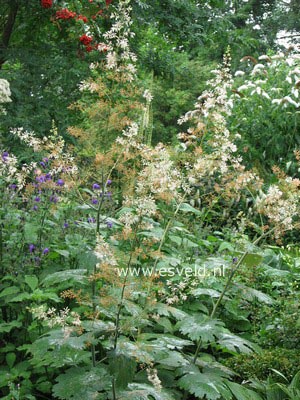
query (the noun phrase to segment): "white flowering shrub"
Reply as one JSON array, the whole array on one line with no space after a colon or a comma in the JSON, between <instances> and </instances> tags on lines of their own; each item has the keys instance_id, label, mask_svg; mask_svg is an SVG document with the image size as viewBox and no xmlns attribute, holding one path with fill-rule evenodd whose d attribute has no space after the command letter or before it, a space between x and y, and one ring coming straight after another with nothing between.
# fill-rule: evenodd
<instances>
[{"instance_id":1,"label":"white flowering shrub","mask_svg":"<svg viewBox=\"0 0 300 400\"><path fill-rule=\"evenodd\" d=\"M10 95L11 97L11 93L9 83L8 81L4 79L0 79L0 103L5 103L10 102L12 101Z\"/></svg>"},{"instance_id":2,"label":"white flowering shrub","mask_svg":"<svg viewBox=\"0 0 300 400\"><path fill-rule=\"evenodd\" d=\"M276 164L282 167L290 167L290 163L293 159L293 153L300 145L299 119L300 115L300 96L299 92L300 80L300 52L295 48L277 54L263 55L255 59L251 57L244 57L241 61L241 69L236 72L230 100L234 105L229 122L229 130L241 134L241 139L238 143L242 151L244 159L252 166L257 167L260 171L265 173L264 168L269 168Z\"/></svg>"},{"instance_id":3,"label":"white flowering shrub","mask_svg":"<svg viewBox=\"0 0 300 400\"><path fill-rule=\"evenodd\" d=\"M11 95L10 86L8 81L4 79L0 79L0 115L6 113L5 108L1 105L12 101L11 99Z\"/></svg>"}]
</instances>

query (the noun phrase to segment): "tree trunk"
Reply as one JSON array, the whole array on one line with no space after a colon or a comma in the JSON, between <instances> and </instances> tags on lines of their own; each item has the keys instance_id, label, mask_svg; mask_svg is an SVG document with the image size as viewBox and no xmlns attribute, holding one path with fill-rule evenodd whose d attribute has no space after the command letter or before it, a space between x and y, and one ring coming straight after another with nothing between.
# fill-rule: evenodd
<instances>
[{"instance_id":1,"label":"tree trunk","mask_svg":"<svg viewBox=\"0 0 300 400\"><path fill-rule=\"evenodd\" d=\"M7 18L3 31L0 46L0 68L1 70L2 66L6 60L6 56L5 54L8 47L13 30L19 6L17 2L13 1L12 1L10 5L10 9Z\"/></svg>"}]
</instances>

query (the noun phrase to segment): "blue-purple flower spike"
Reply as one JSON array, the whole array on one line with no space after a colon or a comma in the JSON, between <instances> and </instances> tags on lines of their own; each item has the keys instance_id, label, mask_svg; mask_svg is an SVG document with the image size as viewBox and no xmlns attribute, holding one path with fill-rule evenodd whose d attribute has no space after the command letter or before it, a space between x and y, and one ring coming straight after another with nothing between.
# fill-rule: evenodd
<instances>
[{"instance_id":1,"label":"blue-purple flower spike","mask_svg":"<svg viewBox=\"0 0 300 400\"><path fill-rule=\"evenodd\" d=\"M62 187L62 185L63 187L65 183L63 179L58 179L57 181L57 185Z\"/></svg>"}]
</instances>

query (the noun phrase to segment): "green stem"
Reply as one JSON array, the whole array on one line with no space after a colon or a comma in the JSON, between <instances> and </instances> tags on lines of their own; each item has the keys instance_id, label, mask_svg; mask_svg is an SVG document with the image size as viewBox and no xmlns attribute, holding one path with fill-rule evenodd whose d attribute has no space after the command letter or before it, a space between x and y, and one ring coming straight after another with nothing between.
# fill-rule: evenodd
<instances>
[{"instance_id":1,"label":"green stem","mask_svg":"<svg viewBox=\"0 0 300 400\"><path fill-rule=\"evenodd\" d=\"M220 305L232 281L235 274L245 259L249 252L246 250L242 255L238 261L236 265L231 271L225 286L213 308L212 312L211 312L210 316L211 320L215 316L216 312ZM261 240L270 234L274 231L274 228L272 229L266 233L264 233L253 242L253 246L254 245L258 244ZM194 357L193 358L193 364L195 364L201 347L201 339L197 342L197 346Z\"/></svg>"},{"instance_id":2,"label":"green stem","mask_svg":"<svg viewBox=\"0 0 300 400\"><path fill-rule=\"evenodd\" d=\"M113 400L117 400L116 394L115 379L114 377L112 380L112 388Z\"/></svg>"},{"instance_id":3,"label":"green stem","mask_svg":"<svg viewBox=\"0 0 300 400\"><path fill-rule=\"evenodd\" d=\"M114 345L113 347L115 351L115 348L116 350L119 333L120 320L121 312L123 305L124 298L126 285L129 273L131 263L133 255L134 249L133 245L132 248L129 259L127 264L125 277L123 282L121 296L120 301L118 307L116 318L115 334L114 339Z\"/></svg>"},{"instance_id":4,"label":"green stem","mask_svg":"<svg viewBox=\"0 0 300 400\"><path fill-rule=\"evenodd\" d=\"M176 216L180 209L180 207L184 201L185 197L183 197L183 198L179 204L178 204L174 213L170 219L168 221L162 236L159 247L157 251L160 253L162 249L162 247L164 243L168 232ZM155 273L159 259L159 255L155 257L154 265L152 271L153 274L156 274ZM151 279L148 288L148 295L149 297L152 281L152 280Z\"/></svg>"},{"instance_id":5,"label":"green stem","mask_svg":"<svg viewBox=\"0 0 300 400\"><path fill-rule=\"evenodd\" d=\"M201 338L198 342L195 354L193 360L193 364L195 364L199 353L201 348L202 342Z\"/></svg>"},{"instance_id":6,"label":"green stem","mask_svg":"<svg viewBox=\"0 0 300 400\"><path fill-rule=\"evenodd\" d=\"M92 304L93 316L95 319L96 301L95 303L96 287L96 283L94 279L93 278L92 285ZM96 357L95 344L93 343L92 342L91 347L92 363L93 367L96 367ZM94 276L96 273L96 264L94 267Z\"/></svg>"}]
</instances>

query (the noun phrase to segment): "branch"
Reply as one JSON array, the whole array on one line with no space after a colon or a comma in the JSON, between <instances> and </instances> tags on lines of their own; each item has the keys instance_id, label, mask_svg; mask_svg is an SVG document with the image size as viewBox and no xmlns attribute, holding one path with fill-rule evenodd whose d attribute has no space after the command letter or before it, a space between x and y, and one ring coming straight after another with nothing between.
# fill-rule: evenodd
<instances>
[{"instance_id":1,"label":"branch","mask_svg":"<svg viewBox=\"0 0 300 400\"><path fill-rule=\"evenodd\" d=\"M299 37L300 37L300 33L295 34L297 33L293 34L289 34L281 36L279 36L278 35L277 40L279 40L283 38Z\"/></svg>"},{"instance_id":2,"label":"branch","mask_svg":"<svg viewBox=\"0 0 300 400\"><path fill-rule=\"evenodd\" d=\"M0 46L0 68L1 70L2 66L6 60L4 55L5 51L8 47L9 43L13 30L18 11L19 7L19 6L16 2L12 2L5 26L3 31Z\"/></svg>"}]
</instances>

